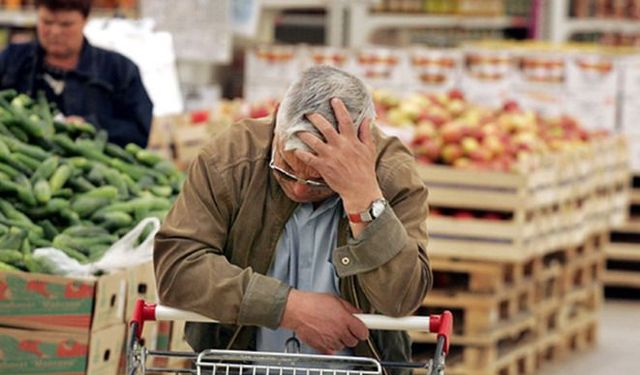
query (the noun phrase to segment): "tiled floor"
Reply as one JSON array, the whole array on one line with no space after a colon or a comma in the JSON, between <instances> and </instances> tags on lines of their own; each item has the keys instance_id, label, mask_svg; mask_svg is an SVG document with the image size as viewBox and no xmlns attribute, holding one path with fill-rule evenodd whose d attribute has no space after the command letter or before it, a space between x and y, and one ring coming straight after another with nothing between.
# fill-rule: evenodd
<instances>
[{"instance_id":1,"label":"tiled floor","mask_svg":"<svg viewBox=\"0 0 640 375\"><path fill-rule=\"evenodd\" d=\"M606 300L601 317L600 335L597 347L593 350L570 356L560 363L545 366L539 373L546 375L640 375L640 301Z\"/></svg>"}]
</instances>

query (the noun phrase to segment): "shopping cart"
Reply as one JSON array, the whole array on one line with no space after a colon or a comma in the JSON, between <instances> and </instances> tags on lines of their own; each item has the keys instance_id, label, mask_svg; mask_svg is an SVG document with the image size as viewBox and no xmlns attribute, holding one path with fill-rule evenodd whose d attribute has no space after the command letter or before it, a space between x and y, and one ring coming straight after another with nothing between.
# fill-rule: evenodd
<instances>
[{"instance_id":1,"label":"shopping cart","mask_svg":"<svg viewBox=\"0 0 640 375\"><path fill-rule=\"evenodd\" d=\"M399 318L391 318L379 315L355 314L369 329L384 330L398 330L432 332L437 334L436 346L434 357L426 363L410 363L380 362L370 358L345 356L311 355L292 353L275 353L229 350L205 350L199 353L147 350L141 342L141 337L145 321L161 321L170 320L204 322L216 322L199 314L159 305L146 303L142 300L137 300L130 324L129 336L127 342L127 375L150 374L172 374L221 375L381 375L384 368L402 368L423 369L430 375L444 375L445 357L448 353L453 321L452 315L449 311L427 317L414 316ZM147 359L164 357L188 359L191 366L184 368L169 368L147 367Z\"/></svg>"}]
</instances>

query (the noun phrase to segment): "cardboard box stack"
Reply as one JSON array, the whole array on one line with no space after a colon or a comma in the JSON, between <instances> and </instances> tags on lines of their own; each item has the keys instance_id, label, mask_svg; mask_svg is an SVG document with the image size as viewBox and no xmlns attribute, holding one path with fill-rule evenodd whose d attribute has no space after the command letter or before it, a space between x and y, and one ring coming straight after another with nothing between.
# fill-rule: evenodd
<instances>
[{"instance_id":1,"label":"cardboard box stack","mask_svg":"<svg viewBox=\"0 0 640 375\"><path fill-rule=\"evenodd\" d=\"M0 374L83 374L88 373L117 374L121 353L123 349L125 331L124 316L126 284L126 277L123 272L99 277L86 279L24 273L2 272L0 276L0 349Z\"/></svg>"}]
</instances>

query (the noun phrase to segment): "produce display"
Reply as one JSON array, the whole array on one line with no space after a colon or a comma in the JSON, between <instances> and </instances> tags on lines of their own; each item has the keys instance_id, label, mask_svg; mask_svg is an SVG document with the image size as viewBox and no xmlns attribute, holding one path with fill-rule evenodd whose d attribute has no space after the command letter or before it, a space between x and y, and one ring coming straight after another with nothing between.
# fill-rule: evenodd
<instances>
[{"instance_id":1,"label":"produce display","mask_svg":"<svg viewBox=\"0 0 640 375\"><path fill-rule=\"evenodd\" d=\"M82 263L98 260L110 246L142 219L150 216L163 218L181 187L183 176L172 163L134 144L123 147L107 142L107 133L87 123L73 123L62 120L42 95L35 99L8 89L0 94L0 270L20 270L34 272L47 272L46 267L30 255L35 248L54 247Z\"/></svg>"},{"instance_id":2,"label":"produce display","mask_svg":"<svg viewBox=\"0 0 640 375\"><path fill-rule=\"evenodd\" d=\"M536 154L542 155L558 151L574 149L588 143L591 139L602 136L603 132L590 132L580 127L577 121L567 116L548 119L542 118L531 111L525 111L514 101L506 102L500 109L494 110L474 105L465 101L463 93L457 90L453 90L446 94L414 94L402 99L386 91L378 91L374 93L379 122L396 127L410 128L413 133L412 148L418 160L424 163L449 165L459 168L468 168L499 171L514 171L523 166L518 162Z\"/></svg>"}]
</instances>

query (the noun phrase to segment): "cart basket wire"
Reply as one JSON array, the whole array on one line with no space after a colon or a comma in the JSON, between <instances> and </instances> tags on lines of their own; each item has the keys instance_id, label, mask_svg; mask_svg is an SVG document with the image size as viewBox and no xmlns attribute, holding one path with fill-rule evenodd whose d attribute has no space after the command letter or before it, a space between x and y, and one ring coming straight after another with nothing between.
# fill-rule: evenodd
<instances>
[{"instance_id":1,"label":"cart basket wire","mask_svg":"<svg viewBox=\"0 0 640 375\"><path fill-rule=\"evenodd\" d=\"M452 332L453 320L451 312L445 310L442 314L425 317L417 316L394 318L369 314L355 314L369 329L386 330L400 330L430 332L436 334L436 346L433 358L424 363L386 362L364 357L359 357L328 355L316 355L226 350L205 350L199 353L152 350L145 348L141 338L145 321L167 321L218 322L199 314L137 300L134 310L127 340L127 375L154 374L239 375L381 375L384 368L403 368L424 369L428 375L444 374L445 358L449 351L449 340ZM191 366L181 368L159 367L146 367L149 358L182 358L190 362Z\"/></svg>"}]
</instances>

